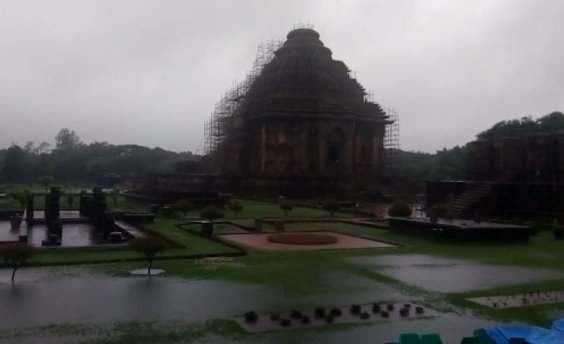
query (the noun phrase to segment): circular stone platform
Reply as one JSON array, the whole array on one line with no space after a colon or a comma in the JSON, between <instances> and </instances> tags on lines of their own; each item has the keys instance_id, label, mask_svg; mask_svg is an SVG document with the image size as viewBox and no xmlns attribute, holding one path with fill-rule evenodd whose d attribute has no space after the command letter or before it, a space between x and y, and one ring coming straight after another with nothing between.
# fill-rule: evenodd
<instances>
[{"instance_id":1,"label":"circular stone platform","mask_svg":"<svg viewBox=\"0 0 564 344\"><path fill-rule=\"evenodd\" d=\"M268 236L267 239L270 242L281 244L290 245L302 245L306 246L313 245L329 245L334 244L338 242L338 238L336 236L328 234L310 233L282 233L280 234L273 234Z\"/></svg>"}]
</instances>

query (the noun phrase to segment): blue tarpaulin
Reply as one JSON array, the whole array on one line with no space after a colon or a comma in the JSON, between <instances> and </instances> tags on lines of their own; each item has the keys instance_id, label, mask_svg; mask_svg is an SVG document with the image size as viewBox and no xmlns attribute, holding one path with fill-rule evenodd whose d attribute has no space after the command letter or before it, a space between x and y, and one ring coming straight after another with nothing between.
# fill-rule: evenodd
<instances>
[{"instance_id":1,"label":"blue tarpaulin","mask_svg":"<svg viewBox=\"0 0 564 344\"><path fill-rule=\"evenodd\" d=\"M554 321L550 329L548 329L536 326L504 326L494 327L486 329L488 336L497 344L507 344L510 338L523 338L530 344L564 344L564 318Z\"/></svg>"}]
</instances>

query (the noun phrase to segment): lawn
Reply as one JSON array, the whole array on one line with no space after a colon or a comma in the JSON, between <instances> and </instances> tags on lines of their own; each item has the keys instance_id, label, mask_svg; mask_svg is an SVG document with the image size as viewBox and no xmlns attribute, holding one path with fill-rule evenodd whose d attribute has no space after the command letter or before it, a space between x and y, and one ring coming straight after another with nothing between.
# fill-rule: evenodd
<instances>
[{"instance_id":1,"label":"lawn","mask_svg":"<svg viewBox=\"0 0 564 344\"><path fill-rule=\"evenodd\" d=\"M448 242L399 234L382 229L340 222L288 222L285 226L287 231L330 230L403 244L397 248L375 249L265 252L248 248L247 255L237 257L238 250L194 233L200 229L197 224L180 227L176 225L200 217L195 209L185 219L157 217L154 223L145 224L146 228L168 238L181 246L167 251L154 266L167 270L167 276L188 280L232 281L244 285L259 286L282 291L289 300L315 299L316 295L346 296L351 287L346 279L366 281L368 290L371 283L384 285L416 299L441 311L463 314L469 312L481 318L499 321L515 321L546 326L559 314L564 314L564 304L543 305L512 309L494 310L465 301L469 297L524 292L531 290L564 290L564 279L515 284L500 287L457 293L437 293L394 279L383 269L356 263L353 258L361 256L410 255L427 255L466 260L486 265L507 265L538 268L549 268L562 271L564 267L564 241L555 241L548 229L531 238L531 242L506 244ZM236 342L240 339L246 342L250 339L224 318L193 326L180 322L172 327L167 323L144 324L141 332L134 330L143 325L134 321L109 329L110 336L99 343L120 343L133 339L137 342L149 342L158 337L163 343L176 342L184 335L196 341L215 333L219 342L227 338ZM38 254L32 261L37 264L80 264L98 262L114 262L111 264L99 265L93 269L120 274L134 268L145 266L138 255L125 247L120 249L55 250ZM284 219L284 214L276 204L243 200L244 211L237 215L227 210L227 220L251 226L255 217ZM294 207L287 220L295 220L316 218L331 221L326 211L317 209ZM114 209L129 210L145 210L147 205L129 202L119 196ZM235 255L214 265L208 265L198 258L215 255ZM241 232L238 228L228 224L217 224L215 234ZM316 331L306 330L296 337L305 340L304 336L315 335ZM268 337L277 342L288 336L282 333ZM321 278L332 274L346 277L342 280ZM98 327L85 332L101 331ZM336 329L318 331L342 331ZM268 224L265 229L272 230Z\"/></svg>"}]
</instances>

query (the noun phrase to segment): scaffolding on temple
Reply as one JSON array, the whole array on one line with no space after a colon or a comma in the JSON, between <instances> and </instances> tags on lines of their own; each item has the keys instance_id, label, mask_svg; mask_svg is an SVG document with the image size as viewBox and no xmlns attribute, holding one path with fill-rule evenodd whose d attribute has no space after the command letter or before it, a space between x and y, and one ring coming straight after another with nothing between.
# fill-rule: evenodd
<instances>
[{"instance_id":1,"label":"scaffolding on temple","mask_svg":"<svg viewBox=\"0 0 564 344\"><path fill-rule=\"evenodd\" d=\"M232 134L232 137L236 137L234 130L237 130L237 122L235 117L238 111L240 103L245 97L249 89L258 75L260 75L263 67L273 59L275 51L283 45L283 40L270 40L262 43L258 46L255 60L252 69L246 76L245 80L239 83L234 83L231 89L225 92L219 101L215 104L214 109L209 120L204 125L204 154L208 154L214 151L226 138L228 134Z\"/></svg>"},{"instance_id":2,"label":"scaffolding on temple","mask_svg":"<svg viewBox=\"0 0 564 344\"><path fill-rule=\"evenodd\" d=\"M384 138L385 160L385 164L388 171L393 168L396 162L400 147L399 142L400 137L399 134L399 114L394 110L390 108L386 108L385 111L389 119L392 123L386 125L386 129Z\"/></svg>"},{"instance_id":3,"label":"scaffolding on temple","mask_svg":"<svg viewBox=\"0 0 564 344\"><path fill-rule=\"evenodd\" d=\"M389 119L393 123L386 125L386 130L384 138L384 150L397 150L400 148L399 143L399 117L398 113L394 110L390 108L386 108L385 111Z\"/></svg>"}]
</instances>

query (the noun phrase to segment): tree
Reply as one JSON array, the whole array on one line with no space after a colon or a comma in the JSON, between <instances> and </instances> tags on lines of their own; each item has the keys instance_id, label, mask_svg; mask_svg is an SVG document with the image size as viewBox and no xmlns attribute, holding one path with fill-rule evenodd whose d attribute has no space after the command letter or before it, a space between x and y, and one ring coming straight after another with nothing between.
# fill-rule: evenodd
<instances>
[{"instance_id":1,"label":"tree","mask_svg":"<svg viewBox=\"0 0 564 344\"><path fill-rule=\"evenodd\" d=\"M293 210L293 204L292 204L288 202L284 202L280 204L279 208L284 212L284 216L287 217L289 211Z\"/></svg>"},{"instance_id":2,"label":"tree","mask_svg":"<svg viewBox=\"0 0 564 344\"><path fill-rule=\"evenodd\" d=\"M20 243L13 244L6 244L0 246L0 255L7 264L13 269L11 277L12 284L15 282L15 276L16 272L20 267L24 266L29 259L36 253L36 249L26 244Z\"/></svg>"},{"instance_id":3,"label":"tree","mask_svg":"<svg viewBox=\"0 0 564 344\"><path fill-rule=\"evenodd\" d=\"M334 199L328 199L323 203L322 208L330 213L331 216L333 216L335 212L337 212L340 208L340 206L338 202Z\"/></svg>"},{"instance_id":4,"label":"tree","mask_svg":"<svg viewBox=\"0 0 564 344\"><path fill-rule=\"evenodd\" d=\"M208 206L203 209L200 213L200 217L207 220L211 222L212 221L224 217L224 212L221 208L214 206Z\"/></svg>"},{"instance_id":5,"label":"tree","mask_svg":"<svg viewBox=\"0 0 564 344\"><path fill-rule=\"evenodd\" d=\"M112 200L113 207L115 208L119 199L120 191L116 189L113 189L110 195Z\"/></svg>"},{"instance_id":6,"label":"tree","mask_svg":"<svg viewBox=\"0 0 564 344\"><path fill-rule=\"evenodd\" d=\"M74 194L71 192L69 192L66 196L67 203L70 208L72 208L74 203Z\"/></svg>"},{"instance_id":7,"label":"tree","mask_svg":"<svg viewBox=\"0 0 564 344\"><path fill-rule=\"evenodd\" d=\"M79 147L81 143L79 136L75 132L74 130L70 130L67 128L63 128L58 133L55 138L56 144L56 148L59 150L73 150Z\"/></svg>"},{"instance_id":8,"label":"tree","mask_svg":"<svg viewBox=\"0 0 564 344\"><path fill-rule=\"evenodd\" d=\"M3 176L7 179L11 181L21 178L24 172L24 164L25 152L18 145L13 145L7 149L5 153L4 160L2 168Z\"/></svg>"},{"instance_id":9,"label":"tree","mask_svg":"<svg viewBox=\"0 0 564 344\"><path fill-rule=\"evenodd\" d=\"M186 199L180 199L172 205L172 208L183 213L183 216L184 220L187 216L187 215L190 210L194 209L194 207L193 203Z\"/></svg>"},{"instance_id":10,"label":"tree","mask_svg":"<svg viewBox=\"0 0 564 344\"><path fill-rule=\"evenodd\" d=\"M149 263L148 270L148 274L150 277L153 262L157 254L162 253L167 250L168 244L163 238L155 236L146 236L133 239L129 243L130 248L143 256L147 259Z\"/></svg>"},{"instance_id":11,"label":"tree","mask_svg":"<svg viewBox=\"0 0 564 344\"><path fill-rule=\"evenodd\" d=\"M55 184L55 178L54 178L51 176L42 176L38 178L36 182L47 190L54 184Z\"/></svg>"},{"instance_id":12,"label":"tree","mask_svg":"<svg viewBox=\"0 0 564 344\"><path fill-rule=\"evenodd\" d=\"M9 193L9 196L14 199L18 201L20 205L20 208L25 208L26 200L27 202L26 196L24 193L16 191L14 191Z\"/></svg>"},{"instance_id":13,"label":"tree","mask_svg":"<svg viewBox=\"0 0 564 344\"><path fill-rule=\"evenodd\" d=\"M240 202L236 201L232 201L229 206L229 209L235 213L236 217L243 211L244 207Z\"/></svg>"}]
</instances>

